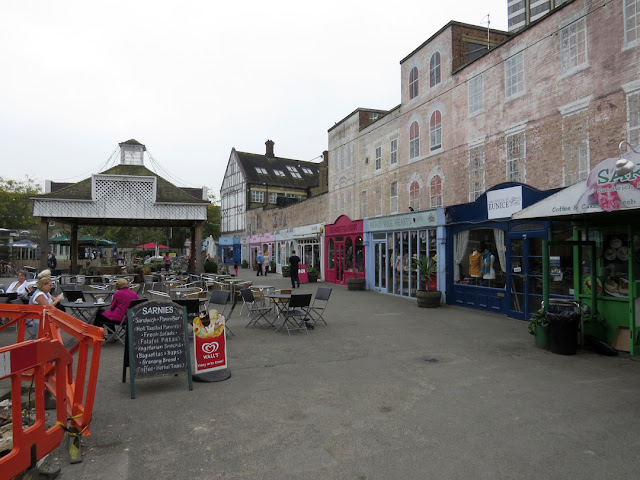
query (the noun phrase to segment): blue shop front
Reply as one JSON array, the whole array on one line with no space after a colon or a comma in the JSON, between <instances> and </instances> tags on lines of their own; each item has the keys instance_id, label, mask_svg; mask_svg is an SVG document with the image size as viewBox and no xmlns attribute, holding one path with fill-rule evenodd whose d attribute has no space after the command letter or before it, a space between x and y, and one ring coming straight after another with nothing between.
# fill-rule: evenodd
<instances>
[{"instance_id":1,"label":"blue shop front","mask_svg":"<svg viewBox=\"0 0 640 480\"><path fill-rule=\"evenodd\" d=\"M236 262L240 265L242 260L241 245L241 237L226 236L228 237L220 237L218 245L218 255L221 263L231 266Z\"/></svg>"},{"instance_id":2,"label":"blue shop front","mask_svg":"<svg viewBox=\"0 0 640 480\"><path fill-rule=\"evenodd\" d=\"M521 183L509 182L494 186L481 195L475 202L446 207L447 233L446 249L447 291L446 300L448 304L504 314L517 319L528 319L532 313L540 308L543 296L542 285L542 241L549 238L549 221L544 219L515 221L511 219L511 215L555 193L558 189L542 191Z\"/></svg>"}]
</instances>

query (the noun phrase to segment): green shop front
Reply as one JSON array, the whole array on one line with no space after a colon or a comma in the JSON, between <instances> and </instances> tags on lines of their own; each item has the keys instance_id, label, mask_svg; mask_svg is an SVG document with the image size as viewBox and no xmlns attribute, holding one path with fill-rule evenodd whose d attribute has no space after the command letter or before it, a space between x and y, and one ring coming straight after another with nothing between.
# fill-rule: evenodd
<instances>
[{"instance_id":1,"label":"green shop front","mask_svg":"<svg viewBox=\"0 0 640 480\"><path fill-rule=\"evenodd\" d=\"M579 304L583 313L583 335L592 335L622 351L628 351L633 355L640 354L640 206L640 170L638 166L626 175L615 174L615 159L607 159L594 168L586 181L579 182L513 215L513 220L549 219L554 225L563 225L570 228L550 228L550 238L543 245L543 256L544 298L562 297L569 298Z\"/></svg>"}]
</instances>

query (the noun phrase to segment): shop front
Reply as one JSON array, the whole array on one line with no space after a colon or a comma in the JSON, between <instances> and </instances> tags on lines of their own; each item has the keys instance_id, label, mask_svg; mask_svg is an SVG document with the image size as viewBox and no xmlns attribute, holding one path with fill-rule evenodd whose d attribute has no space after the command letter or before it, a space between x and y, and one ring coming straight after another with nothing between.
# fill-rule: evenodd
<instances>
[{"instance_id":1,"label":"shop front","mask_svg":"<svg viewBox=\"0 0 640 480\"><path fill-rule=\"evenodd\" d=\"M549 222L544 219L533 221L512 221L511 215L557 192L557 190L541 191L527 185L512 182L497 185L480 196L475 202L446 208L447 230L446 252L447 264L447 303L455 305L503 314L519 319L526 319L541 306L543 297L542 266L542 242L549 236Z\"/></svg>"},{"instance_id":2,"label":"shop front","mask_svg":"<svg viewBox=\"0 0 640 480\"><path fill-rule=\"evenodd\" d=\"M297 255L301 258L302 262L308 268L313 267L320 273L322 264L321 247L321 238L323 227L322 222L317 224L294 227L293 234L295 241Z\"/></svg>"},{"instance_id":3,"label":"shop front","mask_svg":"<svg viewBox=\"0 0 640 480\"><path fill-rule=\"evenodd\" d=\"M417 289L425 289L426 285L422 284L418 271L418 263L422 257L445 258L444 239L442 234L442 242L438 242L438 225L443 225L445 218L443 208L433 210L365 219L364 224L364 235L367 254L366 282L373 291L415 298ZM438 279L431 288L436 289L437 285L443 281L443 275L438 275ZM443 252L437 252L440 244ZM444 235L444 228L440 231Z\"/></svg>"},{"instance_id":4,"label":"shop front","mask_svg":"<svg viewBox=\"0 0 640 480\"><path fill-rule=\"evenodd\" d=\"M365 252L363 238L363 220L352 221L347 215L340 215L335 223L325 226L325 281L332 283L345 285L348 278L365 278Z\"/></svg>"},{"instance_id":5,"label":"shop front","mask_svg":"<svg viewBox=\"0 0 640 480\"><path fill-rule=\"evenodd\" d=\"M293 240L294 236L293 231L289 229L284 229L275 234L276 254L275 256L277 273L282 273L282 266L289 264L288 260L291 255L291 252L294 248L294 244Z\"/></svg>"},{"instance_id":6,"label":"shop front","mask_svg":"<svg viewBox=\"0 0 640 480\"><path fill-rule=\"evenodd\" d=\"M260 234L256 234L249 237L250 258L249 263L252 268L256 265L256 259L258 252L262 253L265 265L269 265L270 260L274 260L275 242L275 236L273 232L267 232Z\"/></svg>"},{"instance_id":7,"label":"shop front","mask_svg":"<svg viewBox=\"0 0 640 480\"><path fill-rule=\"evenodd\" d=\"M240 265L242 260L241 243L240 237L226 236L228 237L220 237L218 244L218 252L219 260L222 264L232 267L235 261Z\"/></svg>"},{"instance_id":8,"label":"shop front","mask_svg":"<svg viewBox=\"0 0 640 480\"><path fill-rule=\"evenodd\" d=\"M627 174L616 173L616 157L605 160L592 169L588 179L573 185L513 215L514 219L531 223L543 218L552 220L552 235L542 252L546 267L544 273L546 281L544 296L564 295L579 304L583 312L584 334L595 336L620 350L628 351L633 355L640 354L640 224L638 220L640 212L640 155L630 154L626 157L634 162L634 168ZM565 225L561 235L556 234L557 225Z\"/></svg>"}]
</instances>

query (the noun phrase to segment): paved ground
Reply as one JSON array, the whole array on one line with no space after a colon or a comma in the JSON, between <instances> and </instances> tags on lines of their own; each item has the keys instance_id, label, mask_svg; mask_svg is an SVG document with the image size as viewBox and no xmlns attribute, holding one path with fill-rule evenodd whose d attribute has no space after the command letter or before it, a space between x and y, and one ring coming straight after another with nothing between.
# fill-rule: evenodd
<instances>
[{"instance_id":1,"label":"paved ground","mask_svg":"<svg viewBox=\"0 0 640 480\"><path fill-rule=\"evenodd\" d=\"M525 322L460 308L419 309L414 301L370 292L350 292L334 285L326 325L304 335L243 328L247 317L231 319L236 335L229 343L230 380L209 384L196 383L190 392L184 375L137 381L137 399L130 400L128 383L121 383L122 345L104 345L91 436L84 440L84 462L70 466L62 448L47 458L46 466L62 466L62 479L147 479L170 478L209 479L569 479L638 478L640 363L625 354L606 358L584 350L575 356L561 356L535 348ZM272 274L259 282L285 287L289 281ZM304 285L299 292L315 292L317 285ZM10 340L0 335L0 345Z\"/></svg>"}]
</instances>

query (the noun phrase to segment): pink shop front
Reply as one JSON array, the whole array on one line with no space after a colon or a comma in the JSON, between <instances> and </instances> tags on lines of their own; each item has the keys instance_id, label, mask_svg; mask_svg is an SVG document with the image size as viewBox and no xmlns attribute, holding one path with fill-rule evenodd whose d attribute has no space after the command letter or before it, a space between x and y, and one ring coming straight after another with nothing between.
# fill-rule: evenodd
<instances>
[{"instance_id":1,"label":"pink shop front","mask_svg":"<svg viewBox=\"0 0 640 480\"><path fill-rule=\"evenodd\" d=\"M341 215L334 224L325 225L325 281L338 284L346 285L348 278L365 278L365 252L363 240L363 220L352 221L347 215Z\"/></svg>"},{"instance_id":2,"label":"pink shop front","mask_svg":"<svg viewBox=\"0 0 640 480\"><path fill-rule=\"evenodd\" d=\"M250 257L249 262L252 269L256 264L257 253L259 252L263 255L265 264L268 265L270 260L275 260L274 253L275 236L273 232L268 232L266 233L253 235L248 238L250 250Z\"/></svg>"}]
</instances>

